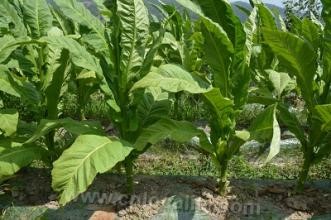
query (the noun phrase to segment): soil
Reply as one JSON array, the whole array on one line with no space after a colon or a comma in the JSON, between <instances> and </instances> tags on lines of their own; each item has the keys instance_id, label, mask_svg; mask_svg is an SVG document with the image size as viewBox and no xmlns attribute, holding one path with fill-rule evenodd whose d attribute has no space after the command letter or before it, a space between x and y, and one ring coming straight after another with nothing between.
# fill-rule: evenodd
<instances>
[{"instance_id":1,"label":"soil","mask_svg":"<svg viewBox=\"0 0 331 220\"><path fill-rule=\"evenodd\" d=\"M42 216L49 219L170 219L169 214L174 213L178 219L288 219L309 219L313 217L326 215L331 213L331 181L310 183L301 194L294 193L294 182L290 181L244 180L232 180L229 187L229 192L224 196L218 195L216 182L213 178L207 177L163 176L135 176L135 191L133 195L129 196L125 194L125 176L110 174L99 175L86 193L78 197L78 199L64 207L60 207L56 201L57 195L50 189L50 177L47 170L30 170L21 172L13 179L9 180L0 186L0 191L4 195L0 195L0 201L5 219L33 219ZM14 212L14 209L31 207L43 209L33 216L27 209Z\"/></svg>"}]
</instances>

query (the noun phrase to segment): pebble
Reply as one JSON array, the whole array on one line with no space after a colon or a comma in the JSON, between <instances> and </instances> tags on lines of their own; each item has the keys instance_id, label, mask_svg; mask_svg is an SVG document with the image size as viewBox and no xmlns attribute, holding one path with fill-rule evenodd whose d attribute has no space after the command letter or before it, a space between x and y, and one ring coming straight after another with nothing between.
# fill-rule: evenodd
<instances>
[{"instance_id":1,"label":"pebble","mask_svg":"<svg viewBox=\"0 0 331 220\"><path fill-rule=\"evenodd\" d=\"M121 209L118 213L118 216L121 217L125 216L127 213L127 212L124 208L122 211Z\"/></svg>"},{"instance_id":2,"label":"pebble","mask_svg":"<svg viewBox=\"0 0 331 220\"><path fill-rule=\"evenodd\" d=\"M207 199L213 199L214 197L213 196L213 192L210 190L206 188L203 188L202 191L202 197L203 197Z\"/></svg>"}]
</instances>

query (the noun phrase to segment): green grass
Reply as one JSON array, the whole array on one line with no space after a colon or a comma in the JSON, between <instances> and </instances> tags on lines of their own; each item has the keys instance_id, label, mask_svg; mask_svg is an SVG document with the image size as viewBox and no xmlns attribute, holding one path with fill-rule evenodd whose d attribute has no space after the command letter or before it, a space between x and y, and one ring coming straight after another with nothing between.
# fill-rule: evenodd
<instances>
[{"instance_id":1,"label":"green grass","mask_svg":"<svg viewBox=\"0 0 331 220\"><path fill-rule=\"evenodd\" d=\"M140 157L135 165L135 174L152 175L176 175L199 176L217 176L219 173L208 156L198 153L191 147L184 144L180 144L170 141L165 141L158 145L151 147L148 152ZM268 164L264 164L264 156L258 157L258 148L242 148L239 154L230 161L228 177L232 178L265 179L292 180L296 179L301 169L301 165L303 161L302 157L302 153L299 148L285 148ZM310 173L310 179L331 179L331 156L322 160L320 164L312 166ZM37 161L30 165L34 168L50 168L42 162ZM117 168L111 172L118 173Z\"/></svg>"},{"instance_id":2,"label":"green grass","mask_svg":"<svg viewBox=\"0 0 331 220\"><path fill-rule=\"evenodd\" d=\"M90 98L84 107L83 111L86 118L88 119L97 120L101 122L108 122L111 120L109 110L110 112L110 107L108 106L104 97L100 92L94 92L96 93L92 94ZM62 117L70 117L75 119L79 119L79 113L80 111L76 95L68 92L64 95L60 104L61 109L60 107L62 113L63 113Z\"/></svg>"},{"instance_id":3,"label":"green grass","mask_svg":"<svg viewBox=\"0 0 331 220\"><path fill-rule=\"evenodd\" d=\"M179 145L171 145L167 146L156 146L150 150L147 159L143 157L136 163L136 174L156 175L179 175L202 176L217 176L217 171L208 157L193 151L187 151L187 147ZM241 151L239 155L235 156L231 161L229 165L229 178L267 179L277 179L281 180L296 179L301 169L302 157L301 150L297 148L289 149L283 149L269 164L264 164L264 160L257 157L258 149L245 149ZM311 168L310 177L312 179L331 179L331 157L325 159L319 164Z\"/></svg>"}]
</instances>

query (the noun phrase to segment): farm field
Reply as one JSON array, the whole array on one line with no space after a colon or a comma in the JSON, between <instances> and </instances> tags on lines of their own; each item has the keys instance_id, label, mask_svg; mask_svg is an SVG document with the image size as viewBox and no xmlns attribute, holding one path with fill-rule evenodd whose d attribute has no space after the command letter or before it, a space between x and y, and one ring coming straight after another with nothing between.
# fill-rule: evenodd
<instances>
[{"instance_id":1,"label":"farm field","mask_svg":"<svg viewBox=\"0 0 331 220\"><path fill-rule=\"evenodd\" d=\"M0 4L0 219L150 219L157 220L180 219L331 219L331 4L330 0L312 1L284 1L284 8L254 0L248 3L223 0L183 0L169 1L119 0L2 0Z\"/></svg>"}]
</instances>

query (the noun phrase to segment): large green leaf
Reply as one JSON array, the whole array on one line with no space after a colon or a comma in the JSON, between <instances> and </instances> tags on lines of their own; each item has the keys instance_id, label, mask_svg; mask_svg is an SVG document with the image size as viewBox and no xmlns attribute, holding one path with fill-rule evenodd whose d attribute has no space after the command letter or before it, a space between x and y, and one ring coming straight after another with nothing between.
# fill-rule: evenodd
<instances>
[{"instance_id":1,"label":"large green leaf","mask_svg":"<svg viewBox=\"0 0 331 220\"><path fill-rule=\"evenodd\" d=\"M273 118L275 109L275 105L270 105L270 106L266 108L263 112L259 114L255 120L254 120L249 129L251 134L251 138L258 141L263 142L269 141L272 137L273 129Z\"/></svg>"},{"instance_id":2,"label":"large green leaf","mask_svg":"<svg viewBox=\"0 0 331 220\"><path fill-rule=\"evenodd\" d=\"M17 128L19 115L17 111L14 109L0 109L0 130L3 131L5 136L10 136L14 134L16 132Z\"/></svg>"},{"instance_id":3,"label":"large green leaf","mask_svg":"<svg viewBox=\"0 0 331 220\"><path fill-rule=\"evenodd\" d=\"M250 62L254 44L254 38L258 29L257 25L257 21L256 21L258 13L257 13L258 11L256 7L254 7L249 16L247 20L244 25L244 29L246 34L246 47L245 51L246 57L245 55L246 64L250 66Z\"/></svg>"},{"instance_id":4,"label":"large green leaf","mask_svg":"<svg viewBox=\"0 0 331 220\"><path fill-rule=\"evenodd\" d=\"M266 70L266 72L269 76L269 80L271 81L276 93L276 94L279 99L284 90L288 85L290 83L291 79L287 73L279 72L278 72L274 70Z\"/></svg>"},{"instance_id":5,"label":"large green leaf","mask_svg":"<svg viewBox=\"0 0 331 220\"><path fill-rule=\"evenodd\" d=\"M134 145L135 149L140 151L144 149L148 144L155 144L164 139L167 138L180 142L185 142L190 141L193 137L201 135L202 131L196 128L192 123L184 121L176 121L169 119L162 119L148 127L143 130L140 135L136 141Z\"/></svg>"},{"instance_id":6,"label":"large green leaf","mask_svg":"<svg viewBox=\"0 0 331 220\"><path fill-rule=\"evenodd\" d=\"M30 31L33 38L39 38L43 36L46 36L48 31L51 29L52 25L53 17L46 0L23 0L23 14L25 23L29 26Z\"/></svg>"},{"instance_id":7,"label":"large green leaf","mask_svg":"<svg viewBox=\"0 0 331 220\"><path fill-rule=\"evenodd\" d=\"M229 142L227 150L227 155L231 157L232 155L236 154L241 146L248 141L250 137L250 133L248 131L244 130L240 131L235 131L235 134L231 136Z\"/></svg>"},{"instance_id":8,"label":"large green leaf","mask_svg":"<svg viewBox=\"0 0 331 220\"><path fill-rule=\"evenodd\" d=\"M0 33L3 34L11 33L16 37L20 37L28 35L26 29L22 20L15 9L16 8L12 5L11 5L9 1L5 0L4 1L0 1Z\"/></svg>"},{"instance_id":9,"label":"large green leaf","mask_svg":"<svg viewBox=\"0 0 331 220\"><path fill-rule=\"evenodd\" d=\"M58 105L60 100L61 90L61 89L63 85L67 70L68 66L69 55L67 51L63 50L58 61L58 63L57 68L53 66L54 70L54 72L50 73L49 71L48 74L52 74L52 78L45 92L47 104L47 107L48 119L57 119L58 117Z\"/></svg>"},{"instance_id":10,"label":"large green leaf","mask_svg":"<svg viewBox=\"0 0 331 220\"><path fill-rule=\"evenodd\" d=\"M23 101L27 103L35 105L39 103L41 98L40 92L37 89L26 77L19 77L14 74L11 74L6 66L0 65L0 86L1 84L0 90L11 95L22 98Z\"/></svg>"},{"instance_id":11,"label":"large green leaf","mask_svg":"<svg viewBox=\"0 0 331 220\"><path fill-rule=\"evenodd\" d=\"M119 23L121 28L120 45L121 51L120 60L120 64L119 69L121 70L120 79L120 86L122 89L126 89L127 82L128 82L135 78L143 63L143 59L145 54L145 49L149 34L149 21L148 12L144 4L143 0L117 0L117 14L119 19Z\"/></svg>"},{"instance_id":12,"label":"large green leaf","mask_svg":"<svg viewBox=\"0 0 331 220\"><path fill-rule=\"evenodd\" d=\"M27 139L26 143L31 143L36 141L37 140L41 137L58 128L64 127L66 130L76 135L87 134L104 134L104 132L101 126L98 122L90 121L76 121L70 118L64 118L66 119L50 120L42 119L36 130L34 135L28 140Z\"/></svg>"},{"instance_id":13,"label":"large green leaf","mask_svg":"<svg viewBox=\"0 0 331 220\"><path fill-rule=\"evenodd\" d=\"M206 16L212 20L217 23L223 28L231 42L234 49L234 54L231 58L231 67L228 74L227 73L229 80L223 81L222 85L220 81L216 86L222 89L223 96L230 97L233 93L234 101L236 106L240 106L245 103L247 95L247 91L250 79L250 76L246 65L248 61L246 43L246 34L243 26L239 18L235 14L232 8L230 3L226 0L198 0L199 5ZM208 53L211 58L216 53L210 50ZM210 47L215 50L217 46L216 44L215 47ZM211 40L207 39L207 43ZM219 53L216 54L219 56ZM218 50L222 50L222 48Z\"/></svg>"},{"instance_id":14,"label":"large green leaf","mask_svg":"<svg viewBox=\"0 0 331 220\"><path fill-rule=\"evenodd\" d=\"M302 23L302 34L305 40L309 41L316 51L318 50L321 45L322 33L323 35L321 27L309 19L305 18Z\"/></svg>"},{"instance_id":15,"label":"large green leaf","mask_svg":"<svg viewBox=\"0 0 331 220\"><path fill-rule=\"evenodd\" d=\"M204 14L212 20L220 25L225 31L228 34L229 38L234 46L234 48L243 49L241 48L245 43L245 33L243 27L239 18L235 14L232 8L230 3L226 0L197 0Z\"/></svg>"},{"instance_id":16,"label":"large green leaf","mask_svg":"<svg viewBox=\"0 0 331 220\"><path fill-rule=\"evenodd\" d=\"M197 0L204 14L212 20L220 25L224 29L232 43L234 50L234 57L232 57L231 69L230 73L231 81L231 86L234 97L235 104L238 106L242 105L245 101L247 96L247 91L250 79L249 73L245 64L247 63L247 51L245 50L246 46L246 34L243 26L239 18L235 14L230 3L226 0ZM228 94L222 93L224 96L228 97ZM224 83L226 86L226 83L230 85L230 83L225 82Z\"/></svg>"},{"instance_id":17,"label":"large green leaf","mask_svg":"<svg viewBox=\"0 0 331 220\"><path fill-rule=\"evenodd\" d=\"M107 7L105 4L105 0L94 0L95 3L100 13L100 15L102 15L104 20L108 20L112 17L112 13Z\"/></svg>"},{"instance_id":18,"label":"large green leaf","mask_svg":"<svg viewBox=\"0 0 331 220\"><path fill-rule=\"evenodd\" d=\"M266 162L268 162L280 152L280 146L281 136L281 132L278 121L277 122L276 113L276 106L274 111L273 118L273 135L271 141L269 153L266 159Z\"/></svg>"},{"instance_id":19,"label":"large green leaf","mask_svg":"<svg viewBox=\"0 0 331 220\"><path fill-rule=\"evenodd\" d=\"M211 88L208 82L197 75L188 72L181 67L173 64L166 64L159 67L160 68L155 68L143 78L139 81L135 83L131 90L142 88L155 87L159 87L166 91L176 93L182 91L186 91L194 94L207 92Z\"/></svg>"},{"instance_id":20,"label":"large green leaf","mask_svg":"<svg viewBox=\"0 0 331 220\"><path fill-rule=\"evenodd\" d=\"M323 78L326 83L325 88L325 93L324 91L326 98L329 94L331 81L331 15L331 2L327 0L322 0L323 6L323 14L322 12L324 23L325 21L324 33L323 62Z\"/></svg>"},{"instance_id":21,"label":"large green leaf","mask_svg":"<svg viewBox=\"0 0 331 220\"><path fill-rule=\"evenodd\" d=\"M86 48L78 43L78 42L71 38L63 36L51 36L49 37L45 37L41 39L41 42L45 42L49 44L54 47L57 47L66 49L70 52L72 61L76 66L89 70L93 71L97 74L98 78L100 81L99 85L102 91L108 96L112 98L114 97L113 93L112 92L108 86L98 59L94 56L88 52ZM113 99L112 101L114 108L117 108L117 105Z\"/></svg>"},{"instance_id":22,"label":"large green leaf","mask_svg":"<svg viewBox=\"0 0 331 220\"><path fill-rule=\"evenodd\" d=\"M207 106L210 112L212 117L210 117L211 121L210 120L211 132L211 141L214 145L218 142L219 138L224 137L224 138L235 128L234 117L234 104L232 100L223 96L218 88L215 88L210 91L203 94L204 102Z\"/></svg>"},{"instance_id":23,"label":"large green leaf","mask_svg":"<svg viewBox=\"0 0 331 220\"><path fill-rule=\"evenodd\" d=\"M296 34L300 34L302 31L302 20L298 17L292 14L289 15L291 16L289 16L291 20L291 32Z\"/></svg>"},{"instance_id":24,"label":"large green leaf","mask_svg":"<svg viewBox=\"0 0 331 220\"><path fill-rule=\"evenodd\" d=\"M1 63L7 59L11 54L18 46L19 45L15 45L16 41L15 38L9 35L6 35L0 38L0 63Z\"/></svg>"},{"instance_id":25,"label":"large green leaf","mask_svg":"<svg viewBox=\"0 0 331 220\"><path fill-rule=\"evenodd\" d=\"M50 7L51 12L54 18L54 24L62 30L65 35L68 35L74 32L74 28L72 24L72 21L65 16L61 10L60 12L60 8L56 7L52 6L54 7Z\"/></svg>"},{"instance_id":26,"label":"large green leaf","mask_svg":"<svg viewBox=\"0 0 331 220\"><path fill-rule=\"evenodd\" d=\"M271 141L269 153L267 157L266 162L269 162L272 158L278 154L280 150L280 146L281 134L279 125L276 116L277 106L276 104L268 107L255 119L250 127L251 138L258 141L263 143Z\"/></svg>"},{"instance_id":27,"label":"large green leaf","mask_svg":"<svg viewBox=\"0 0 331 220\"><path fill-rule=\"evenodd\" d=\"M247 93L250 77L246 64L249 57L248 50L245 50L246 46L246 35L243 26L238 18L234 13L228 1L224 0L198 0L199 6L190 1L180 0L178 2L185 7L189 9L194 13L197 13L205 23L209 23L211 31L220 33L219 28L220 26L226 33L229 40L224 40L224 35L217 34L217 38L211 40L209 36L205 36L206 40L205 43L211 45L205 54L210 57L210 63L214 64L218 69L223 70L219 67L227 66L219 59L224 52L225 54L224 58L229 58L225 55L229 52L218 45L228 45L230 39L234 53L234 56L232 56L231 71L223 76L229 76L231 79L231 83L228 83L230 80L221 82L221 78L216 86L222 88L223 95L230 96L229 94L224 94L224 90L230 90L231 89L234 95L236 105L241 105L246 101ZM220 73L214 73L212 77L220 77ZM216 26L215 23L217 23L219 27L213 28ZM219 50L216 52L217 58L215 55L215 50ZM202 30L203 35L206 32ZM218 38L218 42L214 41ZM223 37L222 41L219 39Z\"/></svg>"},{"instance_id":28,"label":"large green leaf","mask_svg":"<svg viewBox=\"0 0 331 220\"><path fill-rule=\"evenodd\" d=\"M304 146L306 146L307 142L307 140L303 126L298 119L295 114L289 112L288 107L280 104L279 103L277 107L279 112L278 117L284 125L286 125L289 130L290 131L299 139L300 143Z\"/></svg>"},{"instance_id":29,"label":"large green leaf","mask_svg":"<svg viewBox=\"0 0 331 220\"><path fill-rule=\"evenodd\" d=\"M208 92L203 94L203 95L206 100L207 105L209 106L210 110L216 114L217 118L216 118L220 123L220 124L224 125L228 117L232 114L233 114L233 101L227 98L223 97L219 90L220 89L215 88Z\"/></svg>"},{"instance_id":30,"label":"large green leaf","mask_svg":"<svg viewBox=\"0 0 331 220\"><path fill-rule=\"evenodd\" d=\"M261 104L267 106L274 104L278 102L278 99L274 97L272 92L271 92L269 88L265 88L265 85L264 85L260 87L262 88L252 87L251 87L249 92L248 103L253 104Z\"/></svg>"},{"instance_id":31,"label":"large green leaf","mask_svg":"<svg viewBox=\"0 0 331 220\"><path fill-rule=\"evenodd\" d=\"M112 138L104 136L92 135L80 135L69 149L65 150L60 158L53 163L54 167L52 171L52 186L55 191L61 192L59 203L63 205L76 197L81 193L87 190L88 187L92 182L97 174L106 172L113 168L117 163L124 160L134 148L128 143Z\"/></svg>"},{"instance_id":32,"label":"large green leaf","mask_svg":"<svg viewBox=\"0 0 331 220\"><path fill-rule=\"evenodd\" d=\"M47 65L47 70L44 74L42 82L42 90L45 91L50 85L53 79L54 73L59 67L65 65L60 63L63 48L56 45L47 44L47 53L45 56L45 61ZM63 36L63 32L60 30L56 28L55 28L51 31L55 30L48 35L50 36ZM67 56L67 59L65 63L67 63L71 60Z\"/></svg>"},{"instance_id":33,"label":"large green leaf","mask_svg":"<svg viewBox=\"0 0 331 220\"><path fill-rule=\"evenodd\" d=\"M160 31L159 29L159 34L158 36L153 38L153 43L148 52L147 52L143 62L142 67L139 74L140 74L142 78L144 76L148 73L149 73L154 63L154 60L157 54L165 36L165 34L169 32L165 32L164 28L163 27Z\"/></svg>"},{"instance_id":34,"label":"large green leaf","mask_svg":"<svg viewBox=\"0 0 331 220\"><path fill-rule=\"evenodd\" d=\"M230 90L229 85L229 79L230 75L229 71L229 67L231 63L231 58L234 52L233 46L226 33L218 24L208 19L203 19L202 24L203 22L202 31L203 35L205 39L204 42L204 46L205 60L208 65L212 68L213 72L213 82L214 86L218 87L221 89L223 96L227 96Z\"/></svg>"},{"instance_id":35,"label":"large green leaf","mask_svg":"<svg viewBox=\"0 0 331 220\"><path fill-rule=\"evenodd\" d=\"M141 101L139 98L139 102L137 108L137 112L139 120L140 120L143 127L149 126L161 118L167 116L169 113L171 105L171 102L167 93L163 92L160 88L155 87L151 87L151 88L146 89Z\"/></svg>"},{"instance_id":36,"label":"large green leaf","mask_svg":"<svg viewBox=\"0 0 331 220\"><path fill-rule=\"evenodd\" d=\"M204 17L204 15L200 6L194 2L190 0L176 0L178 3L187 9L191 12L196 14L202 17Z\"/></svg>"},{"instance_id":37,"label":"large green leaf","mask_svg":"<svg viewBox=\"0 0 331 220\"><path fill-rule=\"evenodd\" d=\"M208 135L205 131L201 130L200 133L199 137L198 135L199 141L199 149L200 149L205 153L207 153L211 155L216 155L215 149L213 145L210 140L209 133Z\"/></svg>"},{"instance_id":38,"label":"large green leaf","mask_svg":"<svg viewBox=\"0 0 331 220\"><path fill-rule=\"evenodd\" d=\"M267 43L275 54L277 55L281 63L287 67L290 73L294 74L297 79L297 83L300 88L304 98L309 108L313 105L313 86L313 82L316 71L317 66L316 61L317 56L310 44L301 39L295 35L290 33L283 32L266 29L263 29L263 35Z\"/></svg>"},{"instance_id":39,"label":"large green leaf","mask_svg":"<svg viewBox=\"0 0 331 220\"><path fill-rule=\"evenodd\" d=\"M331 131L331 104L326 104L324 105L318 105L315 107L317 114L318 117L322 120L323 124L322 129L326 131Z\"/></svg>"},{"instance_id":40,"label":"large green leaf","mask_svg":"<svg viewBox=\"0 0 331 220\"><path fill-rule=\"evenodd\" d=\"M6 66L0 65L0 91L4 92L17 97L20 97L20 95L14 88L11 84L10 80L8 76L8 68L7 70Z\"/></svg>"},{"instance_id":41,"label":"large green leaf","mask_svg":"<svg viewBox=\"0 0 331 220\"><path fill-rule=\"evenodd\" d=\"M26 166L35 160L40 159L45 152L43 148L35 146L27 146L23 145L20 143L15 143L11 141L0 141L0 180L5 177L10 176L14 174L23 167Z\"/></svg>"},{"instance_id":42,"label":"large green leaf","mask_svg":"<svg viewBox=\"0 0 331 220\"><path fill-rule=\"evenodd\" d=\"M41 42L45 42L51 45L52 46L58 46L56 47L67 49L70 53L74 64L79 67L86 68L84 69L95 71L101 78L102 76L102 70L99 63L97 59L87 51L85 47L79 44L78 42L71 38L63 36L52 36L50 37L45 37L41 39Z\"/></svg>"},{"instance_id":43,"label":"large green leaf","mask_svg":"<svg viewBox=\"0 0 331 220\"><path fill-rule=\"evenodd\" d=\"M264 28L276 30L278 29L277 26L274 16L270 10L262 4L258 4L258 9L259 15L261 22L261 26Z\"/></svg>"},{"instance_id":44,"label":"large green leaf","mask_svg":"<svg viewBox=\"0 0 331 220\"><path fill-rule=\"evenodd\" d=\"M72 20L77 23L87 27L93 31L83 36L83 41L90 45L98 52L102 51L107 52L109 47L105 37L105 27L99 18L95 17L84 5L84 4L76 0L54 0L64 14Z\"/></svg>"}]
</instances>

